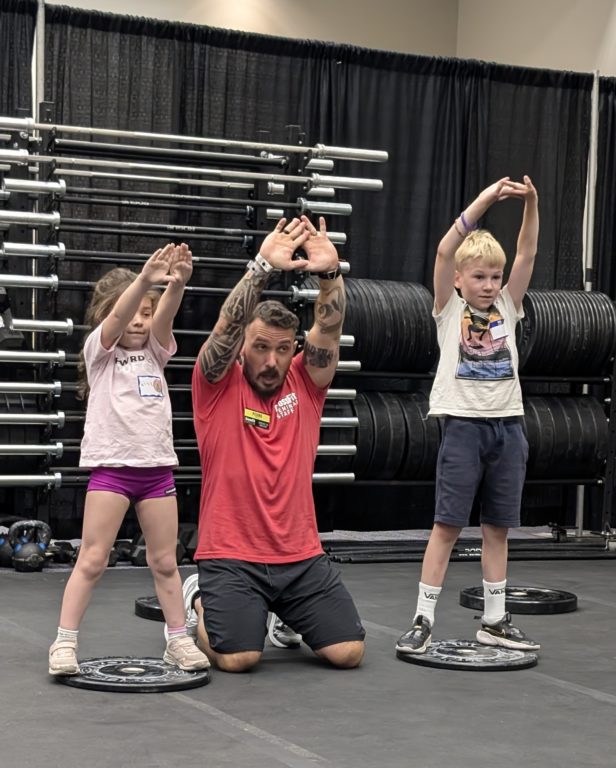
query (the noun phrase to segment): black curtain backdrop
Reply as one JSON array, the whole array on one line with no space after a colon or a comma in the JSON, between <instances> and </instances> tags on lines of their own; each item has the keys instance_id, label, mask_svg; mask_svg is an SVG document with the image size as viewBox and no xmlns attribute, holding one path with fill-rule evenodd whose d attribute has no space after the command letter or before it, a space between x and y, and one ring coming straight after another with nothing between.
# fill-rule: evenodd
<instances>
[{"instance_id":1,"label":"black curtain backdrop","mask_svg":"<svg viewBox=\"0 0 616 768\"><path fill-rule=\"evenodd\" d=\"M0 0L0 115L13 117L20 116L18 109L30 110L32 102L31 75L31 64L37 6L36 0Z\"/></svg>"},{"instance_id":2,"label":"black curtain backdrop","mask_svg":"<svg viewBox=\"0 0 616 768\"><path fill-rule=\"evenodd\" d=\"M589 147L591 75L577 74L540 70L500 67L491 67L488 104L489 109L486 154L486 175L488 180L509 174L518 179L527 172L536 184L540 198L540 233L538 254L531 287L539 289L579 289L583 287L582 242L582 227ZM507 201L493 208L486 217L487 226L499 237L508 254L514 254L521 213L520 205L514 217L515 201Z\"/></svg>"},{"instance_id":3,"label":"black curtain backdrop","mask_svg":"<svg viewBox=\"0 0 616 768\"><path fill-rule=\"evenodd\" d=\"M541 239L533 287L579 288L582 284L581 244L592 76L502 66L471 61L410 56L309 41L299 41L85 11L47 5L46 99L56 103L56 122L251 140L268 130L270 141L285 141L285 125L301 124L308 141L388 150L390 162L367 169L365 164L336 162L336 175L373 175L384 179L383 193L341 193L338 199L353 202L353 217L331 223L348 232L348 243L340 252L352 261L353 276L416 281L431 287L435 246L455 215L480 189L500 176L530 174L537 186L541 203ZM521 208L511 200L489 214L485 222L513 255ZM124 238L123 248L140 245Z\"/></svg>"},{"instance_id":4,"label":"black curtain backdrop","mask_svg":"<svg viewBox=\"0 0 616 768\"><path fill-rule=\"evenodd\" d=\"M615 260L616 250L616 214L615 210L616 192L616 78L600 78L598 154L597 165L597 182L594 224L594 282L597 289L616 299L616 277Z\"/></svg>"},{"instance_id":5,"label":"black curtain backdrop","mask_svg":"<svg viewBox=\"0 0 616 768\"><path fill-rule=\"evenodd\" d=\"M382 177L385 189L379 193L340 191L336 199L353 204L353 216L328 220L331 229L346 231L349 241L339 252L352 262L352 277L414 281L431 287L436 244L459 211L485 186L501 176L530 174L539 191L541 221L539 251L532 287L573 289L582 287L582 233L589 135L591 75L502 66L478 61L410 56L311 41L291 40L47 5L46 14L45 100L54 103L53 122L139 131L289 143L288 125L299 125L305 133L305 142L387 150L390 162L376 165L336 161L335 175ZM327 486L315 489L322 531L332 527L367 528L430 527L433 513L433 488ZM3 50L3 114L30 103L30 56L36 3L0 2ZM614 198L614 87L606 81L603 85L597 243L600 290L616 291L610 254L616 225L610 203ZM61 203L62 217L242 227L236 218L215 214L206 218L176 211ZM152 237L61 232L67 248L148 253L161 243ZM571 522L561 489L546 489L547 501L536 488L525 503L526 523ZM493 231L512 258L522 213L518 201L504 201L489 212L483 224ZM52 495L56 535L77 535L82 492L66 487ZM220 301L186 295L176 329L210 329ZM85 292L63 291L58 295L57 315L82 322ZM95 280L110 264L60 263L59 279ZM237 245L198 240L191 243L195 255L244 257ZM197 269L190 285L233 285L238 273ZM182 520L195 518L197 497L182 487ZM180 354L193 358L198 337L182 337ZM161 186L123 180L121 189L161 191ZM181 186L167 191L215 196L215 189ZM77 421L64 428L62 437L79 439L82 426ZM62 340L67 353L79 351L81 334ZM189 394L173 401L174 412L190 410ZM186 383L186 370L168 372L169 383ZM179 424L175 439L190 438L191 426ZM68 392L59 405L68 412L77 409ZM91 185L119 188L118 180L95 180ZM360 388L388 386L363 379ZM67 365L61 379L70 379L75 371ZM69 185L91 183L66 176ZM359 386L358 381L341 381L340 386ZM405 390L409 382L389 382ZM18 46L20 55L8 55Z\"/></svg>"}]
</instances>

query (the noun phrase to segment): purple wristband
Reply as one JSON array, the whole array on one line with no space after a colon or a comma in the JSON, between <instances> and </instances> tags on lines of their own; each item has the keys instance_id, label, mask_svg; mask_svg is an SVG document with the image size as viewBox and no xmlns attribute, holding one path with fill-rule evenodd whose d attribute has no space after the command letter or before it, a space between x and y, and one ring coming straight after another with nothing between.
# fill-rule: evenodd
<instances>
[{"instance_id":1,"label":"purple wristband","mask_svg":"<svg viewBox=\"0 0 616 768\"><path fill-rule=\"evenodd\" d=\"M465 229L467 234L477 229L478 227L477 223L474 223L473 226L469 226L469 225L464 215L464 211L462 211L459 217L461 222Z\"/></svg>"}]
</instances>

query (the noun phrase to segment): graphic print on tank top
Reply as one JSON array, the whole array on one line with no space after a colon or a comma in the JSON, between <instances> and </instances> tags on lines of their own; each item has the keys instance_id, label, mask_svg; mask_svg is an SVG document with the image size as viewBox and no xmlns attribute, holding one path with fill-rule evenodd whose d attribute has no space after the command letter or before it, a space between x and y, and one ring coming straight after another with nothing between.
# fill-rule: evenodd
<instances>
[{"instance_id":1,"label":"graphic print on tank top","mask_svg":"<svg viewBox=\"0 0 616 768\"><path fill-rule=\"evenodd\" d=\"M512 354L508 345L503 316L493 304L487 311L476 310L466 303L463 312L456 379L491 380L509 379L514 377Z\"/></svg>"}]
</instances>

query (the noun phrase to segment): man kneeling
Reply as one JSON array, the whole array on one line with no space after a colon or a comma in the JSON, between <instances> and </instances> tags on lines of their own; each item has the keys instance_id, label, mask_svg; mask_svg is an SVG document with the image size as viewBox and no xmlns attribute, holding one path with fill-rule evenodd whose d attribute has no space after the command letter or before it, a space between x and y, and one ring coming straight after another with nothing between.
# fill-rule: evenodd
<instances>
[{"instance_id":1,"label":"man kneeling","mask_svg":"<svg viewBox=\"0 0 616 768\"><path fill-rule=\"evenodd\" d=\"M355 606L338 573L323 552L318 535L312 490L312 477L326 392L336 371L346 300L336 249L326 236L325 222L321 217L319 232L304 215L286 225L283 218L265 239L259 254L224 303L213 331L199 353L192 380L194 418L203 475L199 520L199 540L196 552L200 598L195 607L205 615L198 623L199 645L216 665L224 671L245 671L261 659L270 610L296 631L316 654L339 668L357 667L363 658L365 633ZM315 321L305 340L303 351L295 356L298 318L278 301L258 302L273 270L300 270L318 274L320 290L314 309ZM185 585L186 607L191 608L196 591L196 577L191 577ZM291 258L300 246L307 259Z\"/></svg>"}]
</instances>

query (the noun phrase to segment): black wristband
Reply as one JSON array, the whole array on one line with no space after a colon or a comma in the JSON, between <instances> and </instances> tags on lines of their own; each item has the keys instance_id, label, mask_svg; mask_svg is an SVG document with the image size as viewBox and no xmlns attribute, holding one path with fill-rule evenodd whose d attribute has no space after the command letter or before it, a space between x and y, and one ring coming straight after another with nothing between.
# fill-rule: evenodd
<instances>
[{"instance_id":1,"label":"black wristband","mask_svg":"<svg viewBox=\"0 0 616 768\"><path fill-rule=\"evenodd\" d=\"M333 280L340 276L342 273L340 266L337 266L336 269L326 272L317 273L317 278L324 280Z\"/></svg>"}]
</instances>

